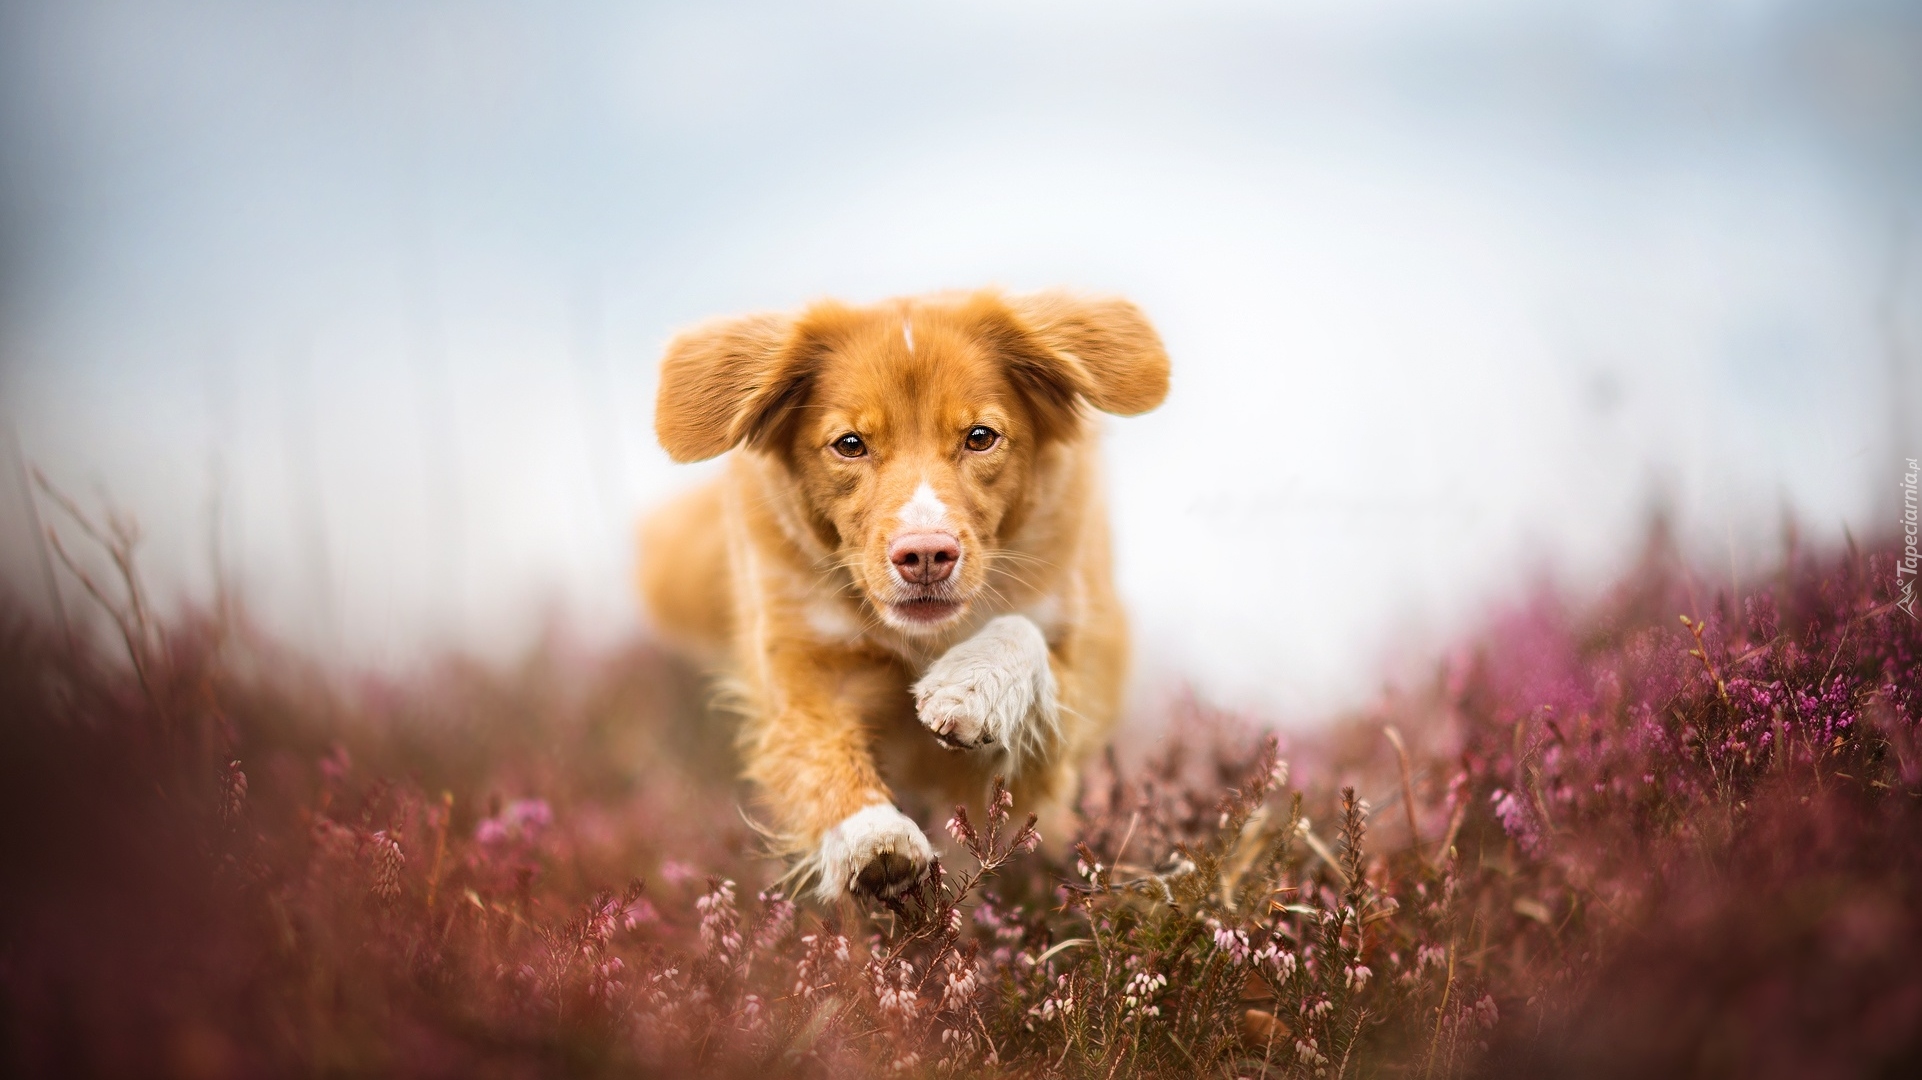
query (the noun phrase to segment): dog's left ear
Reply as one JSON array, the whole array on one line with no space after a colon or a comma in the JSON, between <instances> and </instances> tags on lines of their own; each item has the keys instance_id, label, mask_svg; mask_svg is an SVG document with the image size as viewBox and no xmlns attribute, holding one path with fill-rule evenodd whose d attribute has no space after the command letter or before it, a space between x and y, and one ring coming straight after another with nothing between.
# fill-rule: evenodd
<instances>
[{"instance_id":1,"label":"dog's left ear","mask_svg":"<svg viewBox=\"0 0 1922 1080\"><path fill-rule=\"evenodd\" d=\"M681 333L669 343L661 365L655 419L657 438L673 460L685 463L709 459L743 443L763 444L788 408L805 394L807 367L795 340L795 319L783 314L760 314L714 321Z\"/></svg>"},{"instance_id":2,"label":"dog's left ear","mask_svg":"<svg viewBox=\"0 0 1922 1080\"><path fill-rule=\"evenodd\" d=\"M1043 380L1105 412L1126 416L1146 412L1163 402L1169 386L1169 360L1160 338L1144 314L1134 304L1118 298L1084 297L1056 290L1005 298L1005 302L1029 340L1040 347L1044 355L1021 357L1015 373L1029 380Z\"/></svg>"}]
</instances>

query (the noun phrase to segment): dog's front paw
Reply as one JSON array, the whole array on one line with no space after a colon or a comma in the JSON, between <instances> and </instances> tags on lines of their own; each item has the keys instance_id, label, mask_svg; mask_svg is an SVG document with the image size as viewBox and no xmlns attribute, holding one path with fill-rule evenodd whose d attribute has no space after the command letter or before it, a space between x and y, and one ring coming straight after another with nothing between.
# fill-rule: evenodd
<instances>
[{"instance_id":1,"label":"dog's front paw","mask_svg":"<svg viewBox=\"0 0 1922 1080\"><path fill-rule=\"evenodd\" d=\"M921 877L933 857L931 848L921 828L889 803L872 805L847 817L824 833L817 854L819 874L815 895L824 902L833 902L846 892L871 897L892 897L900 894Z\"/></svg>"},{"instance_id":2,"label":"dog's front paw","mask_svg":"<svg viewBox=\"0 0 1922 1080\"><path fill-rule=\"evenodd\" d=\"M1035 733L1053 727L1056 707L1056 687L1045 638L1031 620L1015 615L998 617L966 641L953 647L931 666L914 688L918 718L944 744L962 750L998 743L1017 755L1028 749Z\"/></svg>"}]
</instances>

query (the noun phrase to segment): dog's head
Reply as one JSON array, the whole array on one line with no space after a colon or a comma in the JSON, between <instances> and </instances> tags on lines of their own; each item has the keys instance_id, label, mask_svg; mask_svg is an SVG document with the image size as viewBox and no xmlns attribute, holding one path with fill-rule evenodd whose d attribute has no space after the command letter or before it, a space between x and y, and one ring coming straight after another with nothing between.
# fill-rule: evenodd
<instances>
[{"instance_id":1,"label":"dog's head","mask_svg":"<svg viewBox=\"0 0 1922 1080\"><path fill-rule=\"evenodd\" d=\"M656 416L658 438L675 461L701 461L742 445L784 466L812 534L847 567L857 587L885 623L909 633L931 632L959 618L982 589L1004 531L1019 523L1037 466L1050 449L1083 433L1085 407L1128 416L1154 408L1167 393L1168 361L1158 336L1139 310L1126 301L1047 293L1015 297L986 293L897 301L860 309L822 302L797 315L756 315L712 323L682 334L669 345L662 367Z\"/></svg>"}]
</instances>

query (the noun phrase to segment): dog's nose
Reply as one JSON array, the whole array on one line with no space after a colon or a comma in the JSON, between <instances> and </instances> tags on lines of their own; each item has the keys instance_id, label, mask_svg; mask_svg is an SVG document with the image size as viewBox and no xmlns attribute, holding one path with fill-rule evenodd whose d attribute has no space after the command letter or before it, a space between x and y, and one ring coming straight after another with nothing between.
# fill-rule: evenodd
<instances>
[{"instance_id":1,"label":"dog's nose","mask_svg":"<svg viewBox=\"0 0 1922 1080\"><path fill-rule=\"evenodd\" d=\"M897 537L890 546L889 557L899 575L906 581L918 584L932 584L945 580L952 572L960 557L960 547L955 537L945 532L916 532Z\"/></svg>"}]
</instances>

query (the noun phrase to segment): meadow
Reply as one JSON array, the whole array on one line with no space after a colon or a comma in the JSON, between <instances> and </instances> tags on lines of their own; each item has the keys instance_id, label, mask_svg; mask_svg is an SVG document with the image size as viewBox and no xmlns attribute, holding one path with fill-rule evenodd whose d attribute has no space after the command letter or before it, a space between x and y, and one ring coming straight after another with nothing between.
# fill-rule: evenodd
<instances>
[{"instance_id":1,"label":"meadow","mask_svg":"<svg viewBox=\"0 0 1922 1080\"><path fill-rule=\"evenodd\" d=\"M996 795L925 825L945 854L919 890L893 904L826 909L780 895L732 772L729 726L699 675L642 642L610 653L571 642L561 628L507 668L454 658L404 677L350 676L321 666L253 630L237 597L161 620L140 590L130 523L60 519L62 573L107 633L0 613L5 892L0 895L0 1069L11 1075L800 1076L1916 1076L1922 1059L1922 625L1893 605L1896 548L1886 543L1817 550L1794 541L1768 577L1741 583L1694 569L1658 526L1635 565L1599 599L1576 604L1548 585L1490 614L1424 678L1314 732L1283 737L1186 696L1165 701L1162 740L1093 763L1080 798L1079 835L1041 845L1024 808Z\"/></svg>"}]
</instances>

